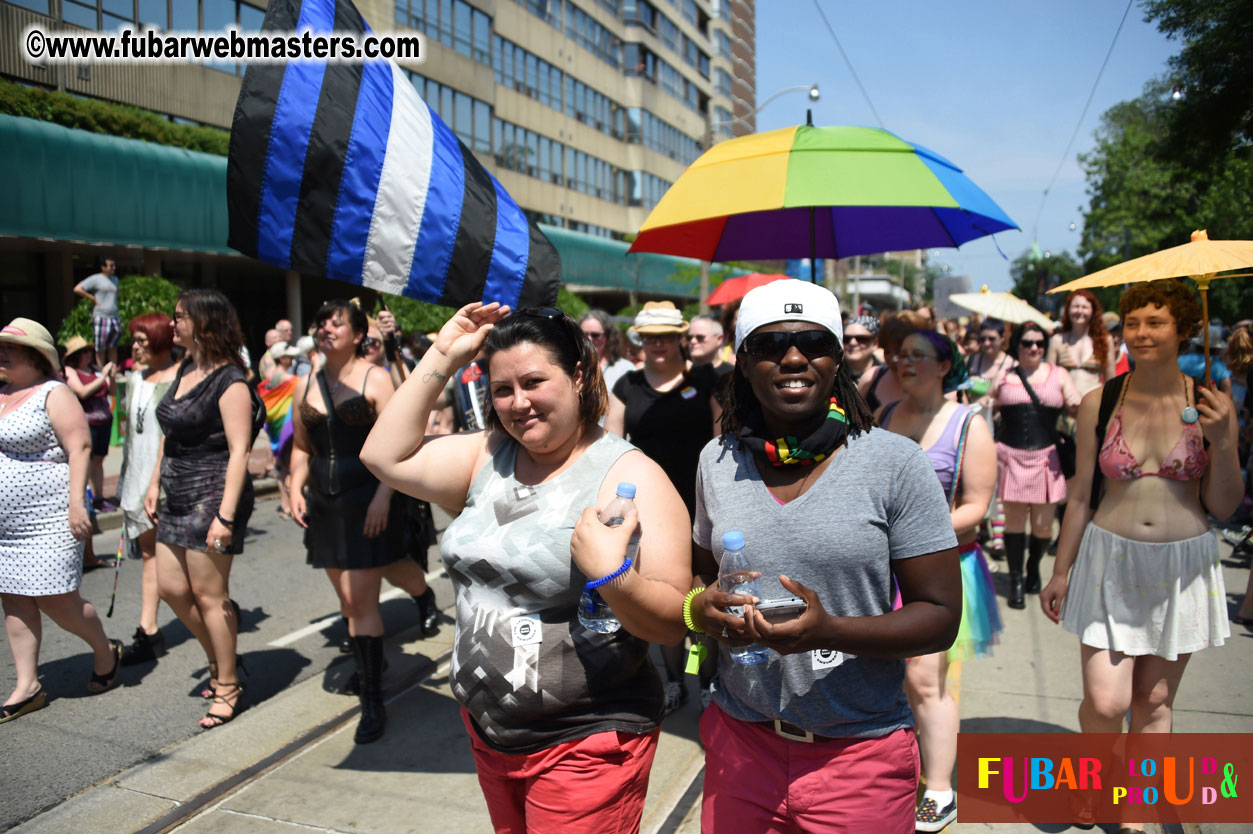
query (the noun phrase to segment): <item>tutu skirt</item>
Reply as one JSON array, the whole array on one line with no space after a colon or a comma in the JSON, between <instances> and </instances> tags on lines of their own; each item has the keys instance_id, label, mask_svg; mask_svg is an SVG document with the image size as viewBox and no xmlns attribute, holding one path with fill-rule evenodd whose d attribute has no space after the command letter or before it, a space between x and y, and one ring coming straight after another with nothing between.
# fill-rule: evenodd
<instances>
[{"instance_id":1,"label":"tutu skirt","mask_svg":"<svg viewBox=\"0 0 1253 834\"><path fill-rule=\"evenodd\" d=\"M981 549L977 543L973 543L959 553L963 595L963 606L958 635L948 653L950 662L989 655L1003 627L999 612L991 575Z\"/></svg>"},{"instance_id":2,"label":"tutu skirt","mask_svg":"<svg viewBox=\"0 0 1253 834\"><path fill-rule=\"evenodd\" d=\"M1087 525L1070 578L1063 610L1062 627L1079 636L1082 644L1131 656L1154 655L1174 662L1180 655L1222 645L1230 635L1225 588L1216 537L1213 532L1177 542L1142 542L1121 537L1094 524Z\"/></svg>"}]
</instances>

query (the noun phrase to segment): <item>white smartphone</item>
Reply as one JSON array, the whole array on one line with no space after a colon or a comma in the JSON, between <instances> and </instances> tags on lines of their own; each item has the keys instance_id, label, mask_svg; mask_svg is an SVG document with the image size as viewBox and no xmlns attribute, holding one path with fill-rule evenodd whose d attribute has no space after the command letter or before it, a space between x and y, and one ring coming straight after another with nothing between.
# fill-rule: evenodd
<instances>
[{"instance_id":1,"label":"white smartphone","mask_svg":"<svg viewBox=\"0 0 1253 834\"><path fill-rule=\"evenodd\" d=\"M788 597L770 600L764 600L757 604L756 608L770 624L780 623L800 616L807 608L806 601L794 595Z\"/></svg>"}]
</instances>

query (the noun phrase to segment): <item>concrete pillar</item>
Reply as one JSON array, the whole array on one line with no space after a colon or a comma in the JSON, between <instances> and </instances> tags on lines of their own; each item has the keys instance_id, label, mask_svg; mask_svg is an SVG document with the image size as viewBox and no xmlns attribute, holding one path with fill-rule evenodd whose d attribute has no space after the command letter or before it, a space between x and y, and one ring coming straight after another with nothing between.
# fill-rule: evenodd
<instances>
[{"instance_id":1,"label":"concrete pillar","mask_svg":"<svg viewBox=\"0 0 1253 834\"><path fill-rule=\"evenodd\" d=\"M303 333L301 278L300 273L294 270L286 270L285 275L285 281L287 317L292 323L294 337Z\"/></svg>"}]
</instances>

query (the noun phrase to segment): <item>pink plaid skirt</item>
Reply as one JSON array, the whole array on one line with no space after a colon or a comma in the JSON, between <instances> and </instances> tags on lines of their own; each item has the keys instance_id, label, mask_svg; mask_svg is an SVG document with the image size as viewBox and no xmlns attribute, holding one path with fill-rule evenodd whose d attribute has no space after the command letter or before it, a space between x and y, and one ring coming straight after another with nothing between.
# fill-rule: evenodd
<instances>
[{"instance_id":1,"label":"pink plaid skirt","mask_svg":"<svg viewBox=\"0 0 1253 834\"><path fill-rule=\"evenodd\" d=\"M998 442L996 446L998 461L998 493L1003 501L1032 504L1051 504L1066 501L1066 486L1056 449L1053 445L1043 449L1029 450L1017 449Z\"/></svg>"}]
</instances>

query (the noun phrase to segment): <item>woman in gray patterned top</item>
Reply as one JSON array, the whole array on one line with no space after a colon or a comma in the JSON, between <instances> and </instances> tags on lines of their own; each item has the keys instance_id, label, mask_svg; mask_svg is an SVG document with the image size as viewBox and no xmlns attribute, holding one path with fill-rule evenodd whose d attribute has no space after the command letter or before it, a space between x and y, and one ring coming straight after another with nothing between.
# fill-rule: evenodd
<instances>
[{"instance_id":1,"label":"woman in gray patterned top","mask_svg":"<svg viewBox=\"0 0 1253 834\"><path fill-rule=\"evenodd\" d=\"M573 320L553 308L524 310L505 318L509 308L473 303L458 311L380 416L360 457L386 485L460 514L444 533L441 554L455 588L457 620L451 679L472 744L481 786L497 831L560 830L577 818L581 833L637 830L662 713L661 683L647 656L648 642L673 643L683 636L682 601L691 580L687 513L662 469L625 441L598 427L607 398L595 349ZM491 400L486 431L424 438L420 433L449 376L485 347ZM636 564L623 559L633 520L614 530L595 524L591 505L605 506L622 480L637 484L641 536ZM586 581L613 578L599 590L622 624L621 630L605 635L585 629L576 618L577 603ZM582 537L594 545L572 550L570 536L583 513Z\"/></svg>"}]
</instances>

